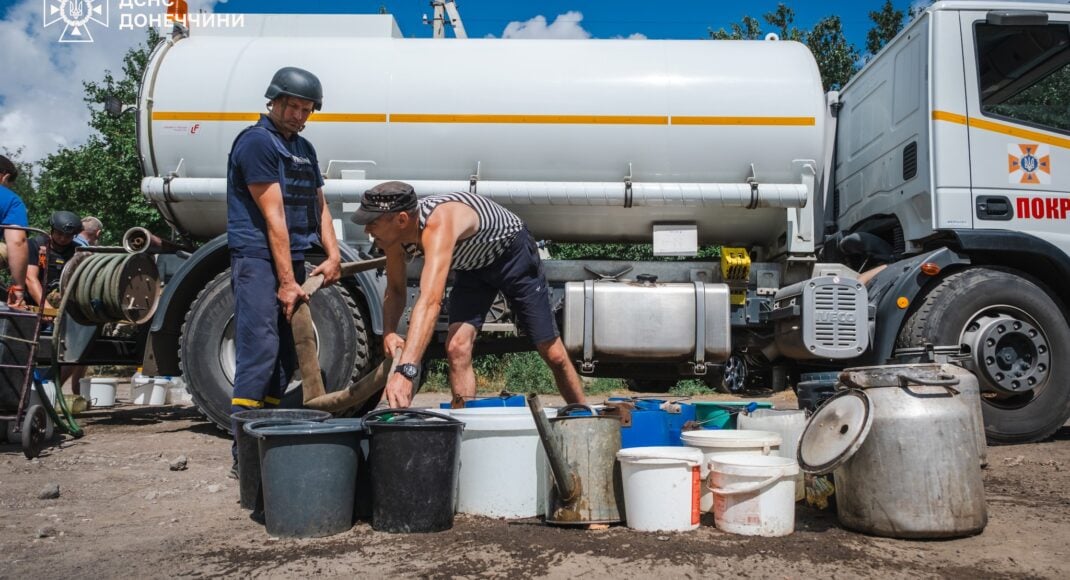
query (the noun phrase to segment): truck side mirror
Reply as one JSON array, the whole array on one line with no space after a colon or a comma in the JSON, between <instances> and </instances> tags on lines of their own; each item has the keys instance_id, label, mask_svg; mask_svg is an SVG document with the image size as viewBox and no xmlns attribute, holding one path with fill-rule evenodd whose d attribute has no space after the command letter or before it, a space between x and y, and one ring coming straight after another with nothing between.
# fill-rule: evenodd
<instances>
[{"instance_id":1,"label":"truck side mirror","mask_svg":"<svg viewBox=\"0 0 1070 580\"><path fill-rule=\"evenodd\" d=\"M124 113L135 110L137 108L132 106L124 108L122 101L116 96L112 94L105 95L104 104L105 111L111 118L118 118Z\"/></svg>"}]
</instances>

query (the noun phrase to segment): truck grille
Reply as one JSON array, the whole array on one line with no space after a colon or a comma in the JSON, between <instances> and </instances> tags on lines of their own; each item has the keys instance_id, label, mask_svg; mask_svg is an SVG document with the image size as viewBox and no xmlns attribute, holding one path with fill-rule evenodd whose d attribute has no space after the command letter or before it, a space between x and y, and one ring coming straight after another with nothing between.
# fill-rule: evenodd
<instances>
[{"instance_id":1,"label":"truck grille","mask_svg":"<svg viewBox=\"0 0 1070 580\"><path fill-rule=\"evenodd\" d=\"M860 329L857 318L859 294L852 288L844 285L826 285L816 288L813 295L814 313L815 314L813 339L815 343L826 349L838 350L855 348L859 342L858 333Z\"/></svg>"}]
</instances>

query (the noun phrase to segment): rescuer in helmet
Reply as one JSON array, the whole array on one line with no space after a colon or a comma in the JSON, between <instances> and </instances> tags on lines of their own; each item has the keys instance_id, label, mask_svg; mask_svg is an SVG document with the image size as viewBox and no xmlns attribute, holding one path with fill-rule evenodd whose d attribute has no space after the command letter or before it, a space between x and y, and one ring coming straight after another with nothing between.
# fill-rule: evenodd
<instances>
[{"instance_id":1,"label":"rescuer in helmet","mask_svg":"<svg viewBox=\"0 0 1070 580\"><path fill-rule=\"evenodd\" d=\"M83 230L81 219L76 213L68 211L55 211L50 218L50 235L37 235L29 241L29 263L27 268L26 285L29 296L28 303L35 305L44 305L46 299L51 306L57 307L59 303L58 292L61 274L66 264L74 255L77 246L74 242L75 236ZM39 251L43 247L47 247L47 288L43 285L44 273L37 262Z\"/></svg>"},{"instance_id":2,"label":"rescuer in helmet","mask_svg":"<svg viewBox=\"0 0 1070 580\"><path fill-rule=\"evenodd\" d=\"M297 363L289 320L298 302L309 299L300 286L305 278L304 254L315 245L321 246L327 258L311 272L324 275L324 287L340 279L340 253L330 214L322 192L324 183L315 149L309 141L299 135L312 113L322 107L322 86L313 73L296 67L283 67L275 73L265 93L268 111L256 124L243 130L233 143L228 162L227 181L228 240L231 256L231 284L234 295L235 351L236 363L231 412L277 406Z\"/></svg>"}]
</instances>

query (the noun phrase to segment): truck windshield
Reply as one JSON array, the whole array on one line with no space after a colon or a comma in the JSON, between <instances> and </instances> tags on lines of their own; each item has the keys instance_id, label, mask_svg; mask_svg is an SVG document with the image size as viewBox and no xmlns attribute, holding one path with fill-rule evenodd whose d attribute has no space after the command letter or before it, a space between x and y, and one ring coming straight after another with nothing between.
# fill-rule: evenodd
<instances>
[{"instance_id":1,"label":"truck windshield","mask_svg":"<svg viewBox=\"0 0 1070 580\"><path fill-rule=\"evenodd\" d=\"M1070 132L1070 27L1066 23L1041 25L995 25L979 22L975 27L981 109L983 113L1061 132Z\"/></svg>"}]
</instances>

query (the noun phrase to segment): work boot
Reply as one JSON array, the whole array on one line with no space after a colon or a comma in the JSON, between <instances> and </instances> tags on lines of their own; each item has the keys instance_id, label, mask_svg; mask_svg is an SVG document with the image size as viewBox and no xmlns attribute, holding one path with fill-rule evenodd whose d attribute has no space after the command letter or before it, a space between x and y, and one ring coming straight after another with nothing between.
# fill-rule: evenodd
<instances>
[{"instance_id":1,"label":"work boot","mask_svg":"<svg viewBox=\"0 0 1070 580\"><path fill-rule=\"evenodd\" d=\"M237 480L238 478L239 480L238 464L236 460L235 460L232 465L230 469L228 474L228 478Z\"/></svg>"}]
</instances>

